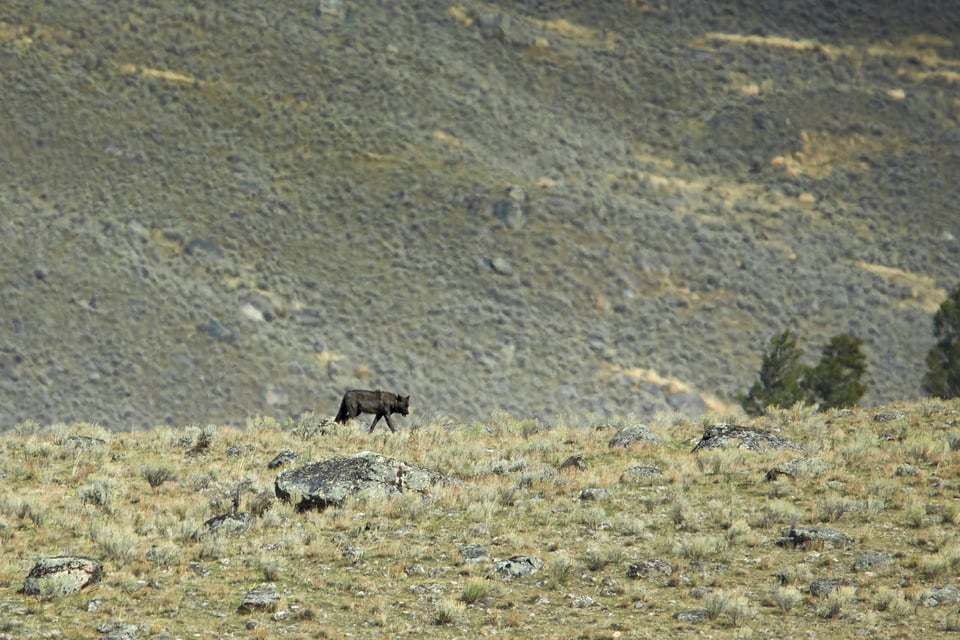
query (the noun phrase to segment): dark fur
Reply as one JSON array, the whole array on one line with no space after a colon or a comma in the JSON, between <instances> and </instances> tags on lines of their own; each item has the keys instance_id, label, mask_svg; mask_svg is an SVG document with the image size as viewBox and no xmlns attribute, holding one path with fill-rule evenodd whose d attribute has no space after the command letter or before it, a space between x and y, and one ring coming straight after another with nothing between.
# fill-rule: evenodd
<instances>
[{"instance_id":1,"label":"dark fur","mask_svg":"<svg viewBox=\"0 0 960 640\"><path fill-rule=\"evenodd\" d=\"M378 390L351 390L346 392L343 398L335 421L341 424L364 413L377 414L369 428L371 433L380 419L385 417L388 426L392 432L396 431L389 416L393 413L399 413L404 416L409 415L409 396L401 396L397 394Z\"/></svg>"}]
</instances>

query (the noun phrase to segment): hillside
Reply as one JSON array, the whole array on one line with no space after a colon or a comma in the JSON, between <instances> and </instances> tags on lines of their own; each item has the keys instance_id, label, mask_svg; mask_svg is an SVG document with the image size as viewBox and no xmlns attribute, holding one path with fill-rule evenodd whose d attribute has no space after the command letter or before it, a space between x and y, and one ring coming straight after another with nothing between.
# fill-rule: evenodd
<instances>
[{"instance_id":1,"label":"hillside","mask_svg":"<svg viewBox=\"0 0 960 640\"><path fill-rule=\"evenodd\" d=\"M769 337L793 325L812 359L829 336L845 331L863 337L869 361L867 405L917 397L931 336L931 315L959 275L960 16L951 3L870 3L630 2L372 3L350 2L41 3L13 0L0 11L0 66L4 79L0 207L0 429L22 422L95 422L114 429L169 424L244 424L248 415L332 414L347 387L380 387L412 395L415 422L443 414L467 422L499 410L547 421L564 412L603 418L667 411L734 410L732 398L750 385Z\"/></svg>"},{"instance_id":2,"label":"hillside","mask_svg":"<svg viewBox=\"0 0 960 640\"><path fill-rule=\"evenodd\" d=\"M723 448L710 448L705 436L737 429L679 418L550 426L500 415L478 424L432 422L393 434L384 429L367 436L363 424L282 423L253 417L245 428L192 426L119 432L88 424L24 425L0 435L0 474L7 489L0 498L0 638L161 639L207 636L298 639L489 637L613 639L678 637L771 638L785 637L882 638L947 637L959 629L957 472L960 459L960 403L925 400L865 411L782 411L745 425ZM386 476L322 509L297 509L300 497L280 491L290 477L321 464L345 469L347 460L400 460L406 473ZM75 593L57 594L67 581L36 570L63 561L63 554L97 568L95 582ZM416 478L422 468L446 480L425 486ZM350 474L332 476L348 486Z\"/></svg>"}]
</instances>

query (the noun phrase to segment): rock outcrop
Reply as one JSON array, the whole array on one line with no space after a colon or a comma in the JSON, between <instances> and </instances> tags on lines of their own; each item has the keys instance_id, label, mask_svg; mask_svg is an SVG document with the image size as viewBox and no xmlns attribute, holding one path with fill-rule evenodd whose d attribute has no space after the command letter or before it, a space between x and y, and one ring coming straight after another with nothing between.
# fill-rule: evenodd
<instances>
[{"instance_id":1,"label":"rock outcrop","mask_svg":"<svg viewBox=\"0 0 960 640\"><path fill-rule=\"evenodd\" d=\"M714 448L724 448L731 445L753 451L763 451L771 449L788 449L803 450L802 446L769 432L758 429L730 424L715 424L707 427L701 439L694 448L693 452Z\"/></svg>"},{"instance_id":2,"label":"rock outcrop","mask_svg":"<svg viewBox=\"0 0 960 640\"><path fill-rule=\"evenodd\" d=\"M287 502L294 502L299 511L314 508L321 509L342 504L348 496L359 492L372 491L388 496L408 491L425 492L432 486L439 484L447 485L455 482L435 471L371 452L362 452L348 457L336 457L290 469L279 474L275 481L275 493L278 498Z\"/></svg>"}]
</instances>

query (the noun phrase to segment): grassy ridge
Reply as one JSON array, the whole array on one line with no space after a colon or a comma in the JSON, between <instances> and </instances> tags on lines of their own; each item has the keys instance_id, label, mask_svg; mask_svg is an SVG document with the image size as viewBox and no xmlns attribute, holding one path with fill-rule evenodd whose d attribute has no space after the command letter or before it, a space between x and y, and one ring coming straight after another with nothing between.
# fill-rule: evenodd
<instances>
[{"instance_id":1,"label":"grassy ridge","mask_svg":"<svg viewBox=\"0 0 960 640\"><path fill-rule=\"evenodd\" d=\"M20 426L0 439L0 474L8 489L0 499L0 537L3 547L0 637L101 637L98 627L112 621L140 625L139 637L476 637L500 632L522 637L660 637L688 632L762 638L783 628L838 638L864 629L875 637L915 636L959 628L955 605L929 606L954 582L960 563L955 477L960 459L960 402L923 401L877 410L817 414L798 408L749 423L804 445L806 450L757 453L735 448L691 453L706 424L664 417L645 422L663 442L608 448L617 426L553 426L496 413L484 423L451 424L443 418L411 419L400 433L361 434L359 423L316 429L317 419L281 424L267 418L251 419L246 429L197 426L113 433L92 425ZM289 505L269 500L277 471L265 465L285 447L301 453L305 461L369 449L457 477L464 484L394 497L356 495L339 508L297 514ZM107 573L101 584L49 602L16 594L38 556L77 552L102 559ZM818 543L795 549L775 543L793 525L835 527L854 540L844 549ZM209 517L228 512L239 489L242 509L260 514L251 529L241 535L195 535ZM508 582L493 573L492 562L520 554L541 558L544 567L534 575ZM274 583L282 596L274 612L237 613L245 592L264 582ZM464 544L482 545L489 556L471 563L460 552ZM664 570L633 578L630 566L650 560ZM582 455L586 469L557 471L557 466L573 454ZM789 474L766 480L768 470L798 458ZM638 465L657 466L663 475L648 477L628 472ZM693 611L705 620L687 623L673 615ZM606 489L593 500L583 499L583 489Z\"/></svg>"}]
</instances>

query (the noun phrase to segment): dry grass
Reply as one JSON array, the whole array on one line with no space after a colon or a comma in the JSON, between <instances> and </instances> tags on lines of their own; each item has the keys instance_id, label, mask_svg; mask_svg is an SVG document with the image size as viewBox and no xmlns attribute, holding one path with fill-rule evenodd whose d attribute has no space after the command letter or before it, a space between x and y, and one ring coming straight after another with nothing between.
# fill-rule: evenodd
<instances>
[{"instance_id":1,"label":"dry grass","mask_svg":"<svg viewBox=\"0 0 960 640\"><path fill-rule=\"evenodd\" d=\"M195 636L215 626L221 636L286 637L475 637L503 633L526 637L668 637L679 631L761 637L767 629L789 628L796 636L841 637L863 631L874 637L903 637L906 628L939 632L956 626L955 605L925 606L937 587L953 585L960 570L959 510L952 504L960 453L954 445L960 402L901 405L907 427L890 439L890 425L874 421L870 410L817 414L799 408L751 423L808 446L796 476L765 480L767 470L796 458L796 452L712 451L693 456L689 440L703 430L703 423L651 423L663 442L610 450L608 430L567 426L550 428L502 415L474 425L425 424L396 434L367 435L347 425L312 433L308 427L256 419L245 429L198 427L109 434L93 425L19 426L0 437L0 473L8 489L0 499L2 609L6 619L0 637L100 637L99 624L120 620L175 637ZM352 496L342 507L303 513L269 497L276 473L265 464L284 447L298 450L305 461L371 449L460 478L464 484L386 498L369 495ZM38 556L77 552L102 559L107 574L99 585L55 601L40 601L15 593ZM229 511L239 493L242 511L258 505L255 526L240 536L193 536L207 518ZM775 544L786 528L803 525L837 527L855 541L844 549L816 543L796 549ZM266 580L284 595L275 613L236 614L245 592ZM506 582L492 571L493 562L519 554L540 557L545 566L532 576ZM639 482L623 479L623 470L640 462L654 462L665 474ZM892 564L855 572L853 564L865 550L890 554ZM628 567L653 558L664 559L668 572L629 579ZM812 580L842 578L840 587L818 598L808 592ZM489 556L476 563L462 560L459 549L467 543L485 546ZM708 612L703 623L678 622L672 614L697 608ZM574 453L582 455L587 469L557 472L558 464ZM102 438L101 445L79 449L69 446L71 434ZM607 490L598 500L582 499L586 488Z\"/></svg>"}]
</instances>

